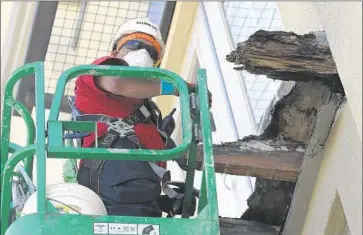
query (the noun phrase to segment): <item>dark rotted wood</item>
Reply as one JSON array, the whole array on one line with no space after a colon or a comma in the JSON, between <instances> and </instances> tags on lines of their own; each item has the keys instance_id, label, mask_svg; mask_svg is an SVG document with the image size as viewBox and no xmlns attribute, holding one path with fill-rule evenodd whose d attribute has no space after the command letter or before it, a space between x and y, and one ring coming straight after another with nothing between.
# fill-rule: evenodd
<instances>
[{"instance_id":1,"label":"dark rotted wood","mask_svg":"<svg viewBox=\"0 0 363 235\"><path fill-rule=\"evenodd\" d=\"M314 81L318 80L329 86L333 86L338 90L342 92L343 88L339 78L336 66L324 32L313 32L303 35L299 35L292 32L259 30L248 38L248 40L238 43L236 49L226 56L226 60L237 65L236 70L244 70L250 73L265 75L273 79L295 81Z\"/></svg>"}]
</instances>

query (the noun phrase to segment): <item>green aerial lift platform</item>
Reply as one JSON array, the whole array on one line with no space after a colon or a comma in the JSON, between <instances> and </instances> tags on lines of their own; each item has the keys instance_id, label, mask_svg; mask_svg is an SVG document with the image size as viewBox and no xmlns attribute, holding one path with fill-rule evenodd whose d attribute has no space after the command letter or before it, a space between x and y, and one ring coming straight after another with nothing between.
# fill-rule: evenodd
<instances>
[{"instance_id":1,"label":"green aerial lift platform","mask_svg":"<svg viewBox=\"0 0 363 235\"><path fill-rule=\"evenodd\" d=\"M59 78L48 120L45 122L44 77L43 62L36 62L25 65L14 72L5 87L3 108L1 146L1 235L59 235L126 234L145 234L140 231L133 229L123 232L110 229L111 225L128 224L136 228L141 225L151 225L158 228L159 232L146 234L175 235L187 235L191 234L206 235L215 235L220 233L217 198L208 102L208 95L205 70L201 69L198 73L196 99L191 103L186 83L177 75L169 71L157 68L143 68L114 66L86 65L76 66L64 72ZM185 154L188 156L188 168L186 180L186 189L183 210L191 203L198 141L203 141L204 164L200 196L196 216L192 217L172 218L132 217L120 216L90 216L78 214L61 214L46 198L46 158L91 159L164 161L175 159ZM174 83L180 93L181 115L183 134L183 142L175 148L166 150L125 150L94 148L81 148L67 145L63 137L66 131L96 131L96 126L94 122L64 121L58 120L61 102L67 82L81 74L90 74L110 76L131 77L138 79L148 79L152 78L161 79ZM37 213L21 216L10 216L13 210L12 187L13 178L20 177L14 170L18 163L23 163L26 173L32 178L34 155L37 159L36 165L37 181L36 185L37 197ZM33 74L35 75L36 111L35 123L24 105L13 99L13 88L19 80ZM27 145L20 147L10 142L10 132L11 114L14 109L24 118L27 129ZM25 192L30 189L24 186Z\"/></svg>"}]
</instances>

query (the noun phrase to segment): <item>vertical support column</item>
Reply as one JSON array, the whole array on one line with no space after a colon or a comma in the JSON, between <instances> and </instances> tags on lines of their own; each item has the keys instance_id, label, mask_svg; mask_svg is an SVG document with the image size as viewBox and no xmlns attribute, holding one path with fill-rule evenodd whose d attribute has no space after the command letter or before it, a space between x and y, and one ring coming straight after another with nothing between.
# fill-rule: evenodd
<instances>
[{"instance_id":1,"label":"vertical support column","mask_svg":"<svg viewBox=\"0 0 363 235\"><path fill-rule=\"evenodd\" d=\"M300 174L299 174L292 200L282 233L283 235L296 234L301 234L302 232L309 205L311 200L313 190L318 177L319 171L324 155L324 146L329 136L330 130L335 120L337 112L341 104L341 100L332 100L330 104L322 108L318 115L315 128L310 138L307 148L305 152Z\"/></svg>"}]
</instances>

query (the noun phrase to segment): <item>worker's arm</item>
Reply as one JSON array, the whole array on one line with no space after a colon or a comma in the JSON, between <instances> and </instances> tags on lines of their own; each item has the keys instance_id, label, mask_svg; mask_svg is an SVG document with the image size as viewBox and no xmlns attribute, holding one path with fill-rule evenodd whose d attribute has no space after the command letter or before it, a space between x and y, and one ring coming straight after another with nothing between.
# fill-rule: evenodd
<instances>
[{"instance_id":1,"label":"worker's arm","mask_svg":"<svg viewBox=\"0 0 363 235\"><path fill-rule=\"evenodd\" d=\"M123 78L112 76L100 76L96 77L94 81L98 88L110 93L131 98L141 99L150 98L157 96L166 94L171 95L177 95L173 86L169 83L160 84L162 82L158 79L153 79L151 80L143 79ZM128 66L127 62L121 59L115 58L109 58L102 63L102 65L109 65Z\"/></svg>"},{"instance_id":2,"label":"worker's arm","mask_svg":"<svg viewBox=\"0 0 363 235\"><path fill-rule=\"evenodd\" d=\"M157 96L164 95L172 95L179 96L178 90L170 83L166 83L162 84L161 80L157 79L153 80L139 79L112 77L102 76L104 77L97 77L95 80L96 85L101 89L116 95L120 95L126 97L139 99L150 98ZM194 92L196 85L194 84L187 83L189 93ZM208 89L209 106L211 107L212 103L212 94Z\"/></svg>"},{"instance_id":3,"label":"worker's arm","mask_svg":"<svg viewBox=\"0 0 363 235\"><path fill-rule=\"evenodd\" d=\"M127 97L131 98L140 99L150 98L161 95L172 95L179 96L179 92L171 83L163 82L159 79L155 79L151 80L141 79L123 78L111 76L101 76L95 78L95 82L98 87L103 90L110 93ZM124 65L128 64L125 61L116 59L109 59L102 64L115 65ZM187 83L189 91L189 93L195 91L195 84ZM212 101L212 94L208 91L210 106Z\"/></svg>"},{"instance_id":4,"label":"worker's arm","mask_svg":"<svg viewBox=\"0 0 363 235\"><path fill-rule=\"evenodd\" d=\"M142 79L137 79L125 78L102 76L104 77L97 77L95 80L96 85L101 89L116 95L119 95L131 98L141 99L145 98L149 98L157 96L162 95L162 90L161 81L157 79L150 80ZM174 89L171 93L171 95L175 95Z\"/></svg>"}]
</instances>

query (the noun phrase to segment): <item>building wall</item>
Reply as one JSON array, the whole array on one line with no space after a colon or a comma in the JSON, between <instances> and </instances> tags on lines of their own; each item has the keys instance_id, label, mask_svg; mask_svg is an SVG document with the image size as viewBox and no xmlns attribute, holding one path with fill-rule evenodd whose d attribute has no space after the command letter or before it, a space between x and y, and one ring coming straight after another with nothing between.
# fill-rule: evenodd
<instances>
[{"instance_id":1,"label":"building wall","mask_svg":"<svg viewBox=\"0 0 363 235\"><path fill-rule=\"evenodd\" d=\"M167 42L166 47L166 53L160 67L171 71L181 76L181 69L183 64L188 43L190 39L190 35L198 5L198 2L177 2L175 8L172 22L170 28ZM170 112L177 99L171 96L163 96L155 99L161 110L164 116Z\"/></svg>"},{"instance_id":2,"label":"building wall","mask_svg":"<svg viewBox=\"0 0 363 235\"><path fill-rule=\"evenodd\" d=\"M324 157L314 189L306 218L300 218L305 221L302 234L354 234L358 235L362 234L362 148L362 128L361 124L362 116L361 102L362 98L362 54L362 12L361 3L345 2L338 3L306 2L279 2L278 4L286 31L293 31L300 34L318 30L325 30L342 82L346 92L348 101L340 111L333 127L326 145ZM337 233L344 230L344 233Z\"/></svg>"},{"instance_id":3,"label":"building wall","mask_svg":"<svg viewBox=\"0 0 363 235\"><path fill-rule=\"evenodd\" d=\"M293 31L300 34L307 33L310 31L325 30L328 38L329 44L348 98L353 107L359 107L353 109L353 118L357 126L360 137L362 140L362 107L361 109L362 93L361 91L362 85L362 3L356 2L336 2L332 3L314 2L282 2L278 3L284 25L286 31Z\"/></svg>"},{"instance_id":4,"label":"building wall","mask_svg":"<svg viewBox=\"0 0 363 235\"><path fill-rule=\"evenodd\" d=\"M1 2L1 92L7 80L11 75L12 71L21 66L22 66L25 58L27 46L30 37L30 33L32 25L32 20L35 14L36 9L38 2L31 2ZM21 41L22 46L18 46L19 39ZM11 21L11 19L16 19L18 20Z\"/></svg>"}]
</instances>

